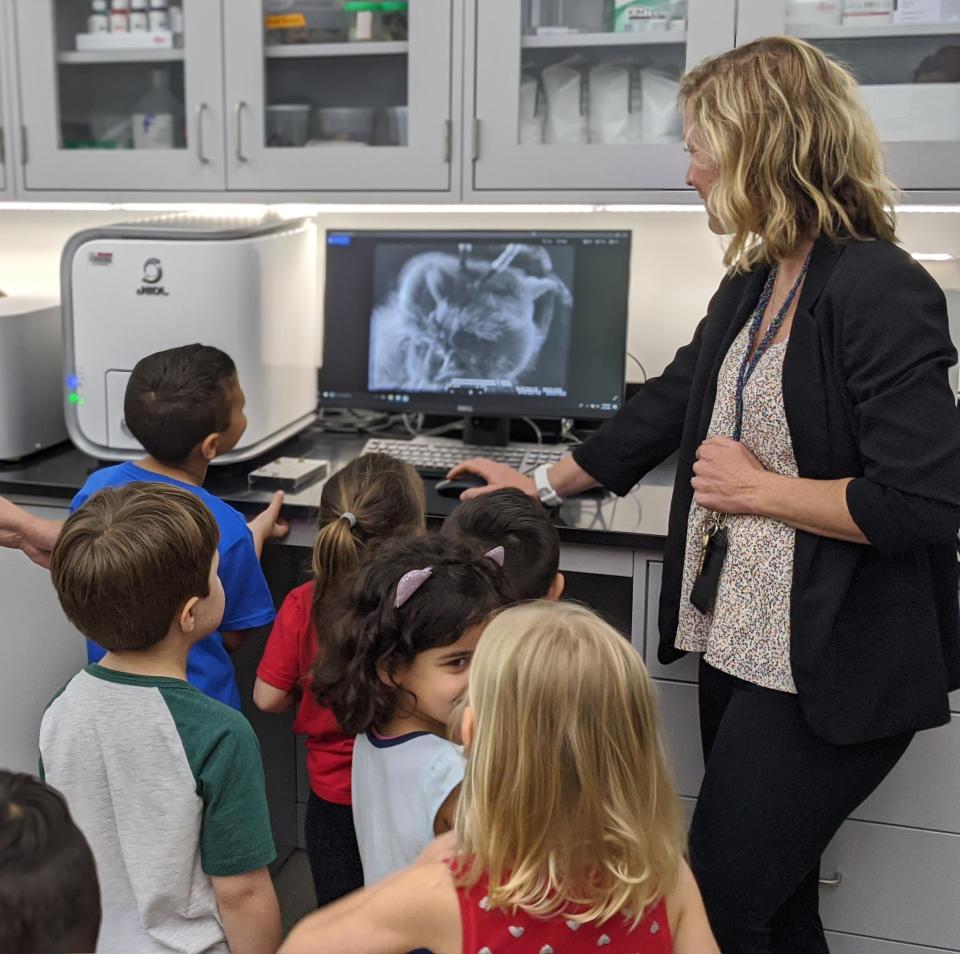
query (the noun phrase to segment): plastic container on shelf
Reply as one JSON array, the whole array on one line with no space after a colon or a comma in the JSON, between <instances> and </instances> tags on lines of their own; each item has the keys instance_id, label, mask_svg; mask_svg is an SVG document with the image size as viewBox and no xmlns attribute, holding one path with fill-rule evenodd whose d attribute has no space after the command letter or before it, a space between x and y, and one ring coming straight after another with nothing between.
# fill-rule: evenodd
<instances>
[{"instance_id":1,"label":"plastic container on shelf","mask_svg":"<svg viewBox=\"0 0 960 954\"><path fill-rule=\"evenodd\" d=\"M263 0L265 39L268 45L306 43L341 42L346 40L346 17L341 0Z\"/></svg>"},{"instance_id":2,"label":"plastic container on shelf","mask_svg":"<svg viewBox=\"0 0 960 954\"><path fill-rule=\"evenodd\" d=\"M320 139L327 143L362 143L370 145L373 143L375 111L372 107L321 107L316 110Z\"/></svg>"},{"instance_id":3,"label":"plastic container on shelf","mask_svg":"<svg viewBox=\"0 0 960 954\"><path fill-rule=\"evenodd\" d=\"M131 33L139 33L148 32L149 28L149 19L147 10L148 6L148 0L131 0L131 8L129 18L129 28Z\"/></svg>"},{"instance_id":4,"label":"plastic container on shelf","mask_svg":"<svg viewBox=\"0 0 960 954\"><path fill-rule=\"evenodd\" d=\"M905 84L863 85L859 88L862 99L872 118L881 139L886 142L960 141L960 83L911 83Z\"/></svg>"},{"instance_id":5,"label":"plastic container on shelf","mask_svg":"<svg viewBox=\"0 0 960 954\"><path fill-rule=\"evenodd\" d=\"M788 28L840 25L843 11L843 0L789 0L786 13L787 17L786 24Z\"/></svg>"},{"instance_id":6,"label":"plastic container on shelf","mask_svg":"<svg viewBox=\"0 0 960 954\"><path fill-rule=\"evenodd\" d=\"M384 117L388 145L408 146L408 116L409 108L405 105L391 106L384 109Z\"/></svg>"},{"instance_id":7,"label":"plastic container on shelf","mask_svg":"<svg viewBox=\"0 0 960 954\"><path fill-rule=\"evenodd\" d=\"M382 22L381 3L368 0L345 0L343 8L347 18L347 36L349 41L356 42L376 41L381 39L382 33Z\"/></svg>"},{"instance_id":8,"label":"plastic container on shelf","mask_svg":"<svg viewBox=\"0 0 960 954\"><path fill-rule=\"evenodd\" d=\"M177 131L181 125L182 105L169 88L170 78L166 69L154 69L150 71L151 89L135 104L133 116L133 144L135 149L171 149L176 147Z\"/></svg>"},{"instance_id":9,"label":"plastic container on shelf","mask_svg":"<svg viewBox=\"0 0 960 954\"><path fill-rule=\"evenodd\" d=\"M409 3L404 0L392 0L392 2L380 2L381 22L381 35L383 40L390 41L406 41L409 35L408 22Z\"/></svg>"},{"instance_id":10,"label":"plastic container on shelf","mask_svg":"<svg viewBox=\"0 0 960 954\"><path fill-rule=\"evenodd\" d=\"M266 143L268 147L302 147L307 144L311 106L307 104L273 104L266 107Z\"/></svg>"}]
</instances>

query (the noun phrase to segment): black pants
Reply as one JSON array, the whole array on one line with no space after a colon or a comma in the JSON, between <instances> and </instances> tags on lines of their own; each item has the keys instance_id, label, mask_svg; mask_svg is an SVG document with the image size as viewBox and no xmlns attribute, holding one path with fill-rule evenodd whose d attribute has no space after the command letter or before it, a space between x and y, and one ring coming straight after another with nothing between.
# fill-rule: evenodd
<instances>
[{"instance_id":1,"label":"black pants","mask_svg":"<svg viewBox=\"0 0 960 954\"><path fill-rule=\"evenodd\" d=\"M706 770L690 832L691 866L699 884L712 927L723 954L829 954L818 912L819 863L821 854L846 817L877 787L904 753L913 733L868 743L838 747L824 742L808 728L796 696L759 687L721 672L701 661L699 690L701 731Z\"/></svg>"},{"instance_id":2,"label":"black pants","mask_svg":"<svg viewBox=\"0 0 960 954\"><path fill-rule=\"evenodd\" d=\"M353 819L351 806L332 803L320 798L311 791L308 803L305 822L305 844L315 886L318 908L323 906L363 886L363 874Z\"/></svg>"}]
</instances>

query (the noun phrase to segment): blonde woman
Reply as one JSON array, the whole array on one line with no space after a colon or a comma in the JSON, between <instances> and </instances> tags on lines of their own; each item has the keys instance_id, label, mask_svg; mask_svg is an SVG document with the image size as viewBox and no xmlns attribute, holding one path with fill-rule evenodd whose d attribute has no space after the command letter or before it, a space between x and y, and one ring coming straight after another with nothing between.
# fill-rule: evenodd
<instances>
[{"instance_id":1,"label":"blonde woman","mask_svg":"<svg viewBox=\"0 0 960 954\"><path fill-rule=\"evenodd\" d=\"M700 719L706 771L691 831L691 863L724 954L828 951L818 913L819 856L847 815L874 790L903 754L914 732L949 722L947 692L960 686L960 639L955 542L960 516L960 427L946 371L957 359L949 337L944 296L929 275L896 244L890 186L882 171L882 151L849 72L799 39L772 36L707 61L683 77L681 95L690 165L687 181L705 201L710 229L728 237L725 276L690 344L611 421L539 480L564 497L599 483L622 495L673 451L678 455L660 602L660 660L669 663L687 652L700 652ZM513 485L535 493L534 482L490 461L467 463L494 486Z\"/></svg>"},{"instance_id":2,"label":"blonde woman","mask_svg":"<svg viewBox=\"0 0 960 954\"><path fill-rule=\"evenodd\" d=\"M609 951L636 954L718 954L695 883L683 859L681 820L661 749L651 685L640 658L625 639L585 607L538 601L501 612L485 630L470 669L469 699L461 727L469 759L456 821L459 842L451 859L431 861L432 851L421 863L307 918L290 934L281 954L402 954L418 947L440 954Z\"/></svg>"}]
</instances>

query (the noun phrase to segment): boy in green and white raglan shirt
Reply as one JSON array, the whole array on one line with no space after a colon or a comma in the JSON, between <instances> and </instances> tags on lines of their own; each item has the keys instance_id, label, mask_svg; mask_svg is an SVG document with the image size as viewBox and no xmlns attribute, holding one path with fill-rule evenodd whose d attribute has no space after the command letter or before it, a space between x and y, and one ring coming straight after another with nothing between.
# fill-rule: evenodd
<instances>
[{"instance_id":1,"label":"boy in green and white raglan shirt","mask_svg":"<svg viewBox=\"0 0 960 954\"><path fill-rule=\"evenodd\" d=\"M235 710L202 694L185 680L189 648L218 627L225 599L217 573L217 524L196 496L168 484L135 484L100 491L66 521L52 555L51 575L65 613L82 632L108 650L106 657L76 675L45 710L40 733L41 773L66 799L93 852L100 878L103 912L97 954L157 954L176 951L203 954L275 954L281 932L278 902L266 866L275 858L258 743L249 723Z\"/></svg>"}]
</instances>

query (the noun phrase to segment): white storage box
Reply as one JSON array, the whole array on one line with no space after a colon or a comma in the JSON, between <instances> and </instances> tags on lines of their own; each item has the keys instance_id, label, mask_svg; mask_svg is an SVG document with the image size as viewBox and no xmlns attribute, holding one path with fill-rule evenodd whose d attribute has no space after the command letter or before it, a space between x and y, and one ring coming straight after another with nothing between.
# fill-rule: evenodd
<instances>
[{"instance_id":1,"label":"white storage box","mask_svg":"<svg viewBox=\"0 0 960 954\"><path fill-rule=\"evenodd\" d=\"M126 51L141 49L172 49L174 45L174 34L169 31L145 32L85 33L76 35L76 48L78 52Z\"/></svg>"},{"instance_id":2,"label":"white storage box","mask_svg":"<svg viewBox=\"0 0 960 954\"><path fill-rule=\"evenodd\" d=\"M246 399L247 428L234 451L217 460L223 462L252 458L300 431L316 418L319 333L316 226L311 220L197 218L173 214L153 221L101 227L76 234L65 245L61 265L65 362L65 414L69 436L80 449L100 459L127 459L141 455L143 450L127 428L122 414L126 385L135 363L151 353L197 342L222 348L234 361Z\"/></svg>"},{"instance_id":3,"label":"white storage box","mask_svg":"<svg viewBox=\"0 0 960 954\"><path fill-rule=\"evenodd\" d=\"M875 123L881 139L886 142L939 141L960 141L960 84L936 83L865 85L860 87L862 98Z\"/></svg>"}]
</instances>

